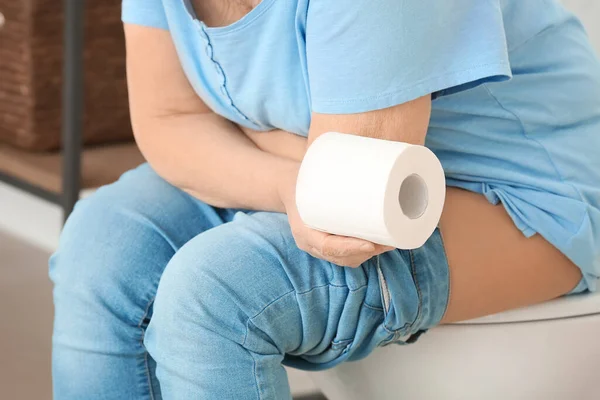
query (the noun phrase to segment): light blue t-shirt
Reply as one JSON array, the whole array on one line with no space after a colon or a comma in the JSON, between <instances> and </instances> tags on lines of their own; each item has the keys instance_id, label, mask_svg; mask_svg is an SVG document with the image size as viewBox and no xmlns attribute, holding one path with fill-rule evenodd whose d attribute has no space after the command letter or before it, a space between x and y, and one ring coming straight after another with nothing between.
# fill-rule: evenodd
<instances>
[{"instance_id":1,"label":"light blue t-shirt","mask_svg":"<svg viewBox=\"0 0 600 400\"><path fill-rule=\"evenodd\" d=\"M188 0L123 0L123 21L170 30L184 70L195 91L213 111L242 126L265 131L277 128L307 136L312 112L341 114L364 112L393 106L433 93L432 114L426 144L440 158L450 185L483 194L491 203L502 203L519 229L527 236L539 233L577 264L585 275L577 290L595 289L600 272L600 64L579 21L555 0L320 0L264 0L241 20L227 27L208 27L198 20Z\"/></svg>"}]
</instances>

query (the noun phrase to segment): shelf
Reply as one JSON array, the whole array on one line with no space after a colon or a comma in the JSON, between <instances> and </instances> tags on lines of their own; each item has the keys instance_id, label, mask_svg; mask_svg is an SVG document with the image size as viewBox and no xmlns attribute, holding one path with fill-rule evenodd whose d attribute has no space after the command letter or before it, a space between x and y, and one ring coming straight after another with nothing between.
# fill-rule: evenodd
<instances>
[{"instance_id":1,"label":"shelf","mask_svg":"<svg viewBox=\"0 0 600 400\"><path fill-rule=\"evenodd\" d=\"M60 153L32 153L2 144L0 144L0 174L23 181L30 185L58 195L62 192L62 157ZM126 143L87 148L82 151L82 177L81 181L82 189L95 188L115 181L122 173L143 163L144 159L134 143Z\"/></svg>"}]
</instances>

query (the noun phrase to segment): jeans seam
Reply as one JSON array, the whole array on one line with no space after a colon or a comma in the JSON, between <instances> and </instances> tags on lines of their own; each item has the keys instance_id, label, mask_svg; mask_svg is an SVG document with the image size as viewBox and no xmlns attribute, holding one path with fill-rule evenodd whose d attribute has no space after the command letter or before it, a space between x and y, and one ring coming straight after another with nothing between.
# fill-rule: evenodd
<instances>
[{"instance_id":1,"label":"jeans seam","mask_svg":"<svg viewBox=\"0 0 600 400\"><path fill-rule=\"evenodd\" d=\"M389 313L389 300L387 306L384 291L388 290L387 285L385 278L381 269L380 263L379 256L377 256L377 261L376 266L378 277L380 284L380 295L383 308L382 307L383 317L383 321L381 325L388 334L392 335L392 340L396 332L387 326L385 320ZM388 291L387 295L390 296L389 291Z\"/></svg>"},{"instance_id":2,"label":"jeans seam","mask_svg":"<svg viewBox=\"0 0 600 400\"><path fill-rule=\"evenodd\" d=\"M307 294L317 289L325 287L347 288L351 294L352 293L359 291L367 287L367 284L362 285L354 289L349 288L348 286L327 284L316 286L308 290L301 292L297 292L294 288L276 298L270 302L254 315L248 318L251 320L257 317L265 311L269 307L276 302L290 294L295 292L296 295L302 295Z\"/></svg>"},{"instance_id":3,"label":"jeans seam","mask_svg":"<svg viewBox=\"0 0 600 400\"><path fill-rule=\"evenodd\" d=\"M248 327L250 323L254 323L251 321L256 318L261 314L266 311L269 307L283 298L293 293L297 296L307 294L317 289L325 287L330 287L347 288L350 294L361 290L367 287L369 285L365 284L354 289L351 289L347 286L328 284L316 286L308 290L301 292L297 292L294 288L276 298L270 302L254 315L248 318L245 325L245 329L244 336L242 342L242 346L244 346L246 342L249 330ZM378 309L363 302L363 306L367 306L369 308L375 309L379 311L384 311ZM389 330L384 326L387 332Z\"/></svg>"},{"instance_id":4,"label":"jeans seam","mask_svg":"<svg viewBox=\"0 0 600 400\"><path fill-rule=\"evenodd\" d=\"M346 288L351 293L357 292L367 287L368 285L369 284L365 284L353 289L346 285L325 284L323 285L316 286L308 290L302 292L298 292L295 294L300 295L302 295L307 294L317 289L325 287Z\"/></svg>"},{"instance_id":5,"label":"jeans seam","mask_svg":"<svg viewBox=\"0 0 600 400\"><path fill-rule=\"evenodd\" d=\"M291 290L281 295L270 302L266 305L252 317L249 317L249 320L251 320L255 318L261 314L270 306L276 302L290 294L295 292L295 289L291 289Z\"/></svg>"},{"instance_id":6,"label":"jeans seam","mask_svg":"<svg viewBox=\"0 0 600 400\"><path fill-rule=\"evenodd\" d=\"M295 289L293 289L281 295L270 302L266 305L259 311L253 316L249 317L248 318L246 322L245 327L244 337L242 342L242 346L246 346L245 345L247 338L249 329L248 327L251 322L252 324L252 320L257 317L265 311L269 307L283 298L293 293L295 293Z\"/></svg>"},{"instance_id":7,"label":"jeans seam","mask_svg":"<svg viewBox=\"0 0 600 400\"><path fill-rule=\"evenodd\" d=\"M443 250L445 259L446 259L446 263L448 270L448 291L446 301L445 309L442 315L441 321L442 320L443 320L447 313L449 308L450 303L452 286L451 284L452 280L451 271L445 248L445 245L443 237L441 230L437 229L439 230L439 235Z\"/></svg>"},{"instance_id":8,"label":"jeans seam","mask_svg":"<svg viewBox=\"0 0 600 400\"><path fill-rule=\"evenodd\" d=\"M411 328L412 326L412 324L408 322L406 322L403 326L395 330L387 327L384 322L382 325L386 332L387 332L395 337L395 335L399 332L401 332Z\"/></svg>"},{"instance_id":9,"label":"jeans seam","mask_svg":"<svg viewBox=\"0 0 600 400\"><path fill-rule=\"evenodd\" d=\"M365 302L363 305L365 307L371 309L375 311L384 312L384 310L383 308L370 305L369 304Z\"/></svg>"},{"instance_id":10,"label":"jeans seam","mask_svg":"<svg viewBox=\"0 0 600 400\"><path fill-rule=\"evenodd\" d=\"M386 314L389 312L390 306L390 294L389 289L381 268L380 259L378 255L376 258L376 265L378 277L380 281L380 286L381 298L382 304Z\"/></svg>"},{"instance_id":11,"label":"jeans seam","mask_svg":"<svg viewBox=\"0 0 600 400\"><path fill-rule=\"evenodd\" d=\"M144 362L146 371L148 387L149 387L149 392L150 398L151 400L155 400L155 396L154 394L153 387L150 374L150 370L148 360L148 354L149 354L146 350L144 353Z\"/></svg>"},{"instance_id":12,"label":"jeans seam","mask_svg":"<svg viewBox=\"0 0 600 400\"><path fill-rule=\"evenodd\" d=\"M137 326L138 328L142 328L142 325L147 317L150 309L155 299L155 297L152 297L148 302L144 310L144 312Z\"/></svg>"},{"instance_id":13,"label":"jeans seam","mask_svg":"<svg viewBox=\"0 0 600 400\"><path fill-rule=\"evenodd\" d=\"M385 298L384 291L387 291L387 295L391 297L383 271L379 262L379 256L377 256L377 276L379 280L380 284L379 290L381 294L381 302L384 308L380 309L383 313L383 322L381 325L385 330L388 334L393 335L389 342L393 341L399 331L404 331L412 326L411 324L407 322L399 328L394 330L386 325L385 320L389 314L390 308L390 303L391 299L386 300L388 303L386 307L386 302Z\"/></svg>"},{"instance_id":14,"label":"jeans seam","mask_svg":"<svg viewBox=\"0 0 600 400\"><path fill-rule=\"evenodd\" d=\"M245 349L250 355L252 359L253 363L253 373L258 400L262 399L260 387L258 380L257 365L257 363L253 353L249 350Z\"/></svg>"},{"instance_id":15,"label":"jeans seam","mask_svg":"<svg viewBox=\"0 0 600 400\"><path fill-rule=\"evenodd\" d=\"M410 259L411 265L411 272L415 286L417 291L418 299L418 306L417 315L414 321L410 324L409 329L412 330L412 327L419 322L422 317L423 300L422 295L421 289L417 277L416 270L416 266L414 260L414 254L413 250L409 250Z\"/></svg>"},{"instance_id":16,"label":"jeans seam","mask_svg":"<svg viewBox=\"0 0 600 400\"><path fill-rule=\"evenodd\" d=\"M387 310L384 308L380 310L384 313L384 321L381 325L388 334L393 335L389 342L393 341L396 337L399 332L403 332L412 327L413 323L406 322L403 326L395 330L390 328L386 324L385 319L389 314L389 307ZM383 287L380 287L382 302L385 308L384 289L388 291L388 296L390 296L386 281L380 266L379 259L378 255L377 260L378 277L379 277ZM420 291L417 284L417 291ZM412 259L412 253L410 253L411 257ZM413 282L415 279L413 276ZM420 293L419 296L420 299Z\"/></svg>"},{"instance_id":17,"label":"jeans seam","mask_svg":"<svg viewBox=\"0 0 600 400\"><path fill-rule=\"evenodd\" d=\"M346 288L351 292L356 292L368 286L368 284L364 284L358 287L353 289L351 288L347 285L338 285L331 283L330 283L322 285L316 286L310 289L303 292L298 292L298 294L305 294L310 292L316 289L327 286L338 288Z\"/></svg>"},{"instance_id":18,"label":"jeans seam","mask_svg":"<svg viewBox=\"0 0 600 400\"><path fill-rule=\"evenodd\" d=\"M156 297L152 297L148 302L144 310L144 312L137 327L141 330L142 334L141 336L140 343L144 351L144 363L147 381L148 383L148 389L151 400L155 400L154 388L152 384L152 380L149 366L148 361L148 352L145 348L144 342L146 330L142 326L147 318L150 308L154 302L155 298Z\"/></svg>"},{"instance_id":19,"label":"jeans seam","mask_svg":"<svg viewBox=\"0 0 600 400\"><path fill-rule=\"evenodd\" d=\"M248 318L245 324L245 330L243 339L241 345L245 348L246 343L248 336L249 328L249 324L254 324L253 319L257 318L261 314L266 311L269 307L290 294L294 294L296 296L307 294L317 289L325 287L334 287L347 288L350 294L366 288L369 285L367 284L362 285L354 289L351 289L347 286L328 284L322 285L316 286L308 290L302 292L298 292L294 289L292 289L271 301L253 316ZM364 302L363 302L362 306L380 311L384 311L373 307ZM261 399L260 392L258 385L258 381L256 377L256 369L255 372L255 379L257 386L257 390L259 390L259 400ZM381 324L388 333L393 333L388 330L385 324ZM251 355L254 358L251 351L247 350Z\"/></svg>"}]
</instances>

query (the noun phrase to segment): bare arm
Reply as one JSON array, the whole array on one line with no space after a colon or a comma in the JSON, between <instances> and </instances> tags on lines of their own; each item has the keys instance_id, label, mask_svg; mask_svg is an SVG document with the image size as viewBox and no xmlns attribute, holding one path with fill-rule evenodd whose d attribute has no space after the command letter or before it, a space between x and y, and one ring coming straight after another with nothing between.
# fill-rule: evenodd
<instances>
[{"instance_id":1,"label":"bare arm","mask_svg":"<svg viewBox=\"0 0 600 400\"><path fill-rule=\"evenodd\" d=\"M322 134L331 131L402 142L420 145L424 144L431 113L431 96L427 95L416 100L388 108L364 113L342 115L313 113L309 136L309 144Z\"/></svg>"},{"instance_id":2,"label":"bare arm","mask_svg":"<svg viewBox=\"0 0 600 400\"><path fill-rule=\"evenodd\" d=\"M261 132L255 131L245 128L241 128L244 133L254 142L257 147L266 152L277 155L281 157L288 158L300 162L303 160L306 150L307 138L288 132L281 130L274 130L267 132Z\"/></svg>"},{"instance_id":3,"label":"bare arm","mask_svg":"<svg viewBox=\"0 0 600 400\"><path fill-rule=\"evenodd\" d=\"M166 180L202 200L214 206L272 211L285 211L277 189L284 183L295 180L298 162L263 151L234 124L211 111L200 99L190 85L181 67L169 33L163 30L126 24L128 82L133 130L140 149L153 168Z\"/></svg>"},{"instance_id":4,"label":"bare arm","mask_svg":"<svg viewBox=\"0 0 600 400\"><path fill-rule=\"evenodd\" d=\"M365 113L344 115L337 115L313 113L308 141L304 138L281 130L277 130L265 133L242 128L245 134L260 148L265 151L298 161L302 160L307 146L323 133L331 131L371 137L422 145L424 141L429 121L431 110L431 103L430 96L425 96L414 101L389 108Z\"/></svg>"}]
</instances>

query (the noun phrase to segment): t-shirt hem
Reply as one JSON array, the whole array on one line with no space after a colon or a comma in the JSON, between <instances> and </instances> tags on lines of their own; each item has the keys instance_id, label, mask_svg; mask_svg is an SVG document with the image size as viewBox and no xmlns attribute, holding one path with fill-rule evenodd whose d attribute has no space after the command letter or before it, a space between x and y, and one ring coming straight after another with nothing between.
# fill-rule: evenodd
<instances>
[{"instance_id":1,"label":"t-shirt hem","mask_svg":"<svg viewBox=\"0 0 600 400\"><path fill-rule=\"evenodd\" d=\"M122 22L125 23L166 30L170 29L169 28L163 9L159 11L153 8L147 7L140 7L140 2L132 2L124 1L122 7Z\"/></svg>"}]
</instances>

